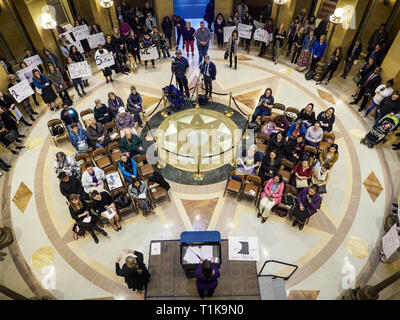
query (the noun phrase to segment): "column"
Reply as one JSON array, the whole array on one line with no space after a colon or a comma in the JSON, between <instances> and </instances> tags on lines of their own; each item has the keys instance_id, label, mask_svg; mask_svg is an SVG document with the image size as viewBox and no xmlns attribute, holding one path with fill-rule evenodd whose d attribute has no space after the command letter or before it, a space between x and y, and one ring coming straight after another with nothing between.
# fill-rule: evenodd
<instances>
[{"instance_id":1,"label":"column","mask_svg":"<svg viewBox=\"0 0 400 320\"><path fill-rule=\"evenodd\" d=\"M0 64L0 91L2 91L4 93L8 94L7 85L8 87L8 75L4 68Z\"/></svg>"},{"instance_id":2,"label":"column","mask_svg":"<svg viewBox=\"0 0 400 320\"><path fill-rule=\"evenodd\" d=\"M153 8L155 13L155 17L157 21L159 31L160 29L161 31L161 23L165 16L169 16L171 20L174 13L173 1L165 0L153 0Z\"/></svg>"},{"instance_id":3,"label":"column","mask_svg":"<svg viewBox=\"0 0 400 320\"><path fill-rule=\"evenodd\" d=\"M398 90L400 81L400 68L399 64L400 50L400 31L396 37L385 58L382 65L382 74L383 82L392 78L394 79L395 86Z\"/></svg>"},{"instance_id":4,"label":"column","mask_svg":"<svg viewBox=\"0 0 400 320\"><path fill-rule=\"evenodd\" d=\"M110 12L111 17L114 27L118 27L118 21L117 19L115 5L109 9L104 9L106 8L101 7L98 1L90 0L89 2L91 11L93 15L94 22L98 23L101 27L105 35L106 34L112 34L112 29L113 29L111 24L108 11Z\"/></svg>"},{"instance_id":5,"label":"column","mask_svg":"<svg viewBox=\"0 0 400 320\"><path fill-rule=\"evenodd\" d=\"M214 11L214 18L220 11L224 16L226 23L229 17L232 13L234 9L234 0L215 0Z\"/></svg>"}]
</instances>

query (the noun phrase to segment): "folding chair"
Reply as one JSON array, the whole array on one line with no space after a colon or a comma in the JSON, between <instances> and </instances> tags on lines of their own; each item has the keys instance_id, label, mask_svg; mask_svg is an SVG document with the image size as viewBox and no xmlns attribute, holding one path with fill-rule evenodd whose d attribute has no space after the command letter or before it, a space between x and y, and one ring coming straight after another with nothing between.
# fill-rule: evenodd
<instances>
[{"instance_id":1,"label":"folding chair","mask_svg":"<svg viewBox=\"0 0 400 320\"><path fill-rule=\"evenodd\" d=\"M255 175L248 175L245 179L243 188L241 193L239 197L239 201L241 201L243 197L246 198L253 200L253 201L254 206L256 204L261 191L262 181L260 177Z\"/></svg>"},{"instance_id":2,"label":"folding chair","mask_svg":"<svg viewBox=\"0 0 400 320\"><path fill-rule=\"evenodd\" d=\"M144 164L144 161L147 159L145 154L138 154L140 155L136 155L132 158L135 160L139 173L142 178L147 178L152 175L155 171L153 165L149 164L150 163Z\"/></svg>"},{"instance_id":3,"label":"folding chair","mask_svg":"<svg viewBox=\"0 0 400 320\"><path fill-rule=\"evenodd\" d=\"M110 159L108 156L107 151L103 148L99 148L101 149L97 149L92 152L92 156L95 163L100 169L103 169L112 164Z\"/></svg>"},{"instance_id":4,"label":"folding chair","mask_svg":"<svg viewBox=\"0 0 400 320\"><path fill-rule=\"evenodd\" d=\"M229 174L226 186L225 187L223 198L227 193L237 196L239 201L239 197L242 190L242 185L245 177L244 175L236 174L236 171L234 170L229 173ZM233 179L234 176L239 178L242 180L240 181Z\"/></svg>"},{"instance_id":5,"label":"folding chair","mask_svg":"<svg viewBox=\"0 0 400 320\"><path fill-rule=\"evenodd\" d=\"M54 120L49 120L47 124L49 131L56 146L57 146L57 141L60 140L65 139L69 139L68 131L61 120L59 119L52 119ZM63 133L61 134L53 135L53 131L52 130L54 126L55 126L58 125L62 127L63 129Z\"/></svg>"}]
</instances>

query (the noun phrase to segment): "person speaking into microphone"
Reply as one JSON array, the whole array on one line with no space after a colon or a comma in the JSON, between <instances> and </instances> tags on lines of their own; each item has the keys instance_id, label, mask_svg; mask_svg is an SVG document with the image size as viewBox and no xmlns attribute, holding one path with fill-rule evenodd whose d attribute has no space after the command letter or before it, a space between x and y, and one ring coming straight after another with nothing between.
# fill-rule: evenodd
<instances>
[{"instance_id":1,"label":"person speaking into microphone","mask_svg":"<svg viewBox=\"0 0 400 320\"><path fill-rule=\"evenodd\" d=\"M208 96L211 98L212 94L212 81L216 79L216 74L217 72L215 64L212 62L209 56L206 56L203 63L200 66L200 71L203 75L206 94Z\"/></svg>"},{"instance_id":2,"label":"person speaking into microphone","mask_svg":"<svg viewBox=\"0 0 400 320\"><path fill-rule=\"evenodd\" d=\"M218 285L218 278L221 276L218 269L214 262L214 258L212 256L211 261L205 260L200 260L199 264L195 272L196 284L199 295L203 300L205 296L208 297L212 297L216 288Z\"/></svg>"}]
</instances>

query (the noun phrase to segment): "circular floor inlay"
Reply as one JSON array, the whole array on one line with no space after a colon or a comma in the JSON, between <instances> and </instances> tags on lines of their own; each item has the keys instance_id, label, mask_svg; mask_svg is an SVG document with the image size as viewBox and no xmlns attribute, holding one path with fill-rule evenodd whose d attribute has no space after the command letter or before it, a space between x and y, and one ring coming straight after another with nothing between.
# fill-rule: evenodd
<instances>
[{"instance_id":1,"label":"circular floor inlay","mask_svg":"<svg viewBox=\"0 0 400 320\"><path fill-rule=\"evenodd\" d=\"M34 269L39 270L49 265L53 262L55 256L55 252L54 248L46 246L41 248L40 248L33 253L31 260L31 264Z\"/></svg>"},{"instance_id":2,"label":"circular floor inlay","mask_svg":"<svg viewBox=\"0 0 400 320\"><path fill-rule=\"evenodd\" d=\"M369 254L368 244L362 239L358 237L353 237L351 236L346 239L345 245L348 252L353 256L361 259L367 257Z\"/></svg>"}]
</instances>

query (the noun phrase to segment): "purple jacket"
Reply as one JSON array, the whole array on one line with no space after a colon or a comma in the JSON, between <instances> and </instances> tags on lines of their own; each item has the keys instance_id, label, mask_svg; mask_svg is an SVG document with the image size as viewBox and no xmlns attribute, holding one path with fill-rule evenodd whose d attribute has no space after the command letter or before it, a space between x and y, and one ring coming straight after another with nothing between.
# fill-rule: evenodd
<instances>
[{"instance_id":1,"label":"purple jacket","mask_svg":"<svg viewBox=\"0 0 400 320\"><path fill-rule=\"evenodd\" d=\"M314 195L311 199L311 202L308 203L307 198L309 188L304 188L298 195L298 196L297 200L299 205L304 205L306 208L307 213L311 216L317 212L317 211L320 207L322 199L320 195L318 193Z\"/></svg>"},{"instance_id":2,"label":"purple jacket","mask_svg":"<svg viewBox=\"0 0 400 320\"><path fill-rule=\"evenodd\" d=\"M220 275L219 271L215 264L216 263L211 263L212 267L214 271L214 274L211 279L212 280L208 280L204 279L201 273L201 264L199 264L195 272L196 282L196 284L197 288L205 290L212 290L216 288L218 284L218 280L217 279Z\"/></svg>"},{"instance_id":3,"label":"purple jacket","mask_svg":"<svg viewBox=\"0 0 400 320\"><path fill-rule=\"evenodd\" d=\"M134 121L130 113L126 112L125 111L125 115L123 118L119 113L116 117L116 126L118 130L122 130L128 128L132 128L134 125Z\"/></svg>"}]
</instances>

